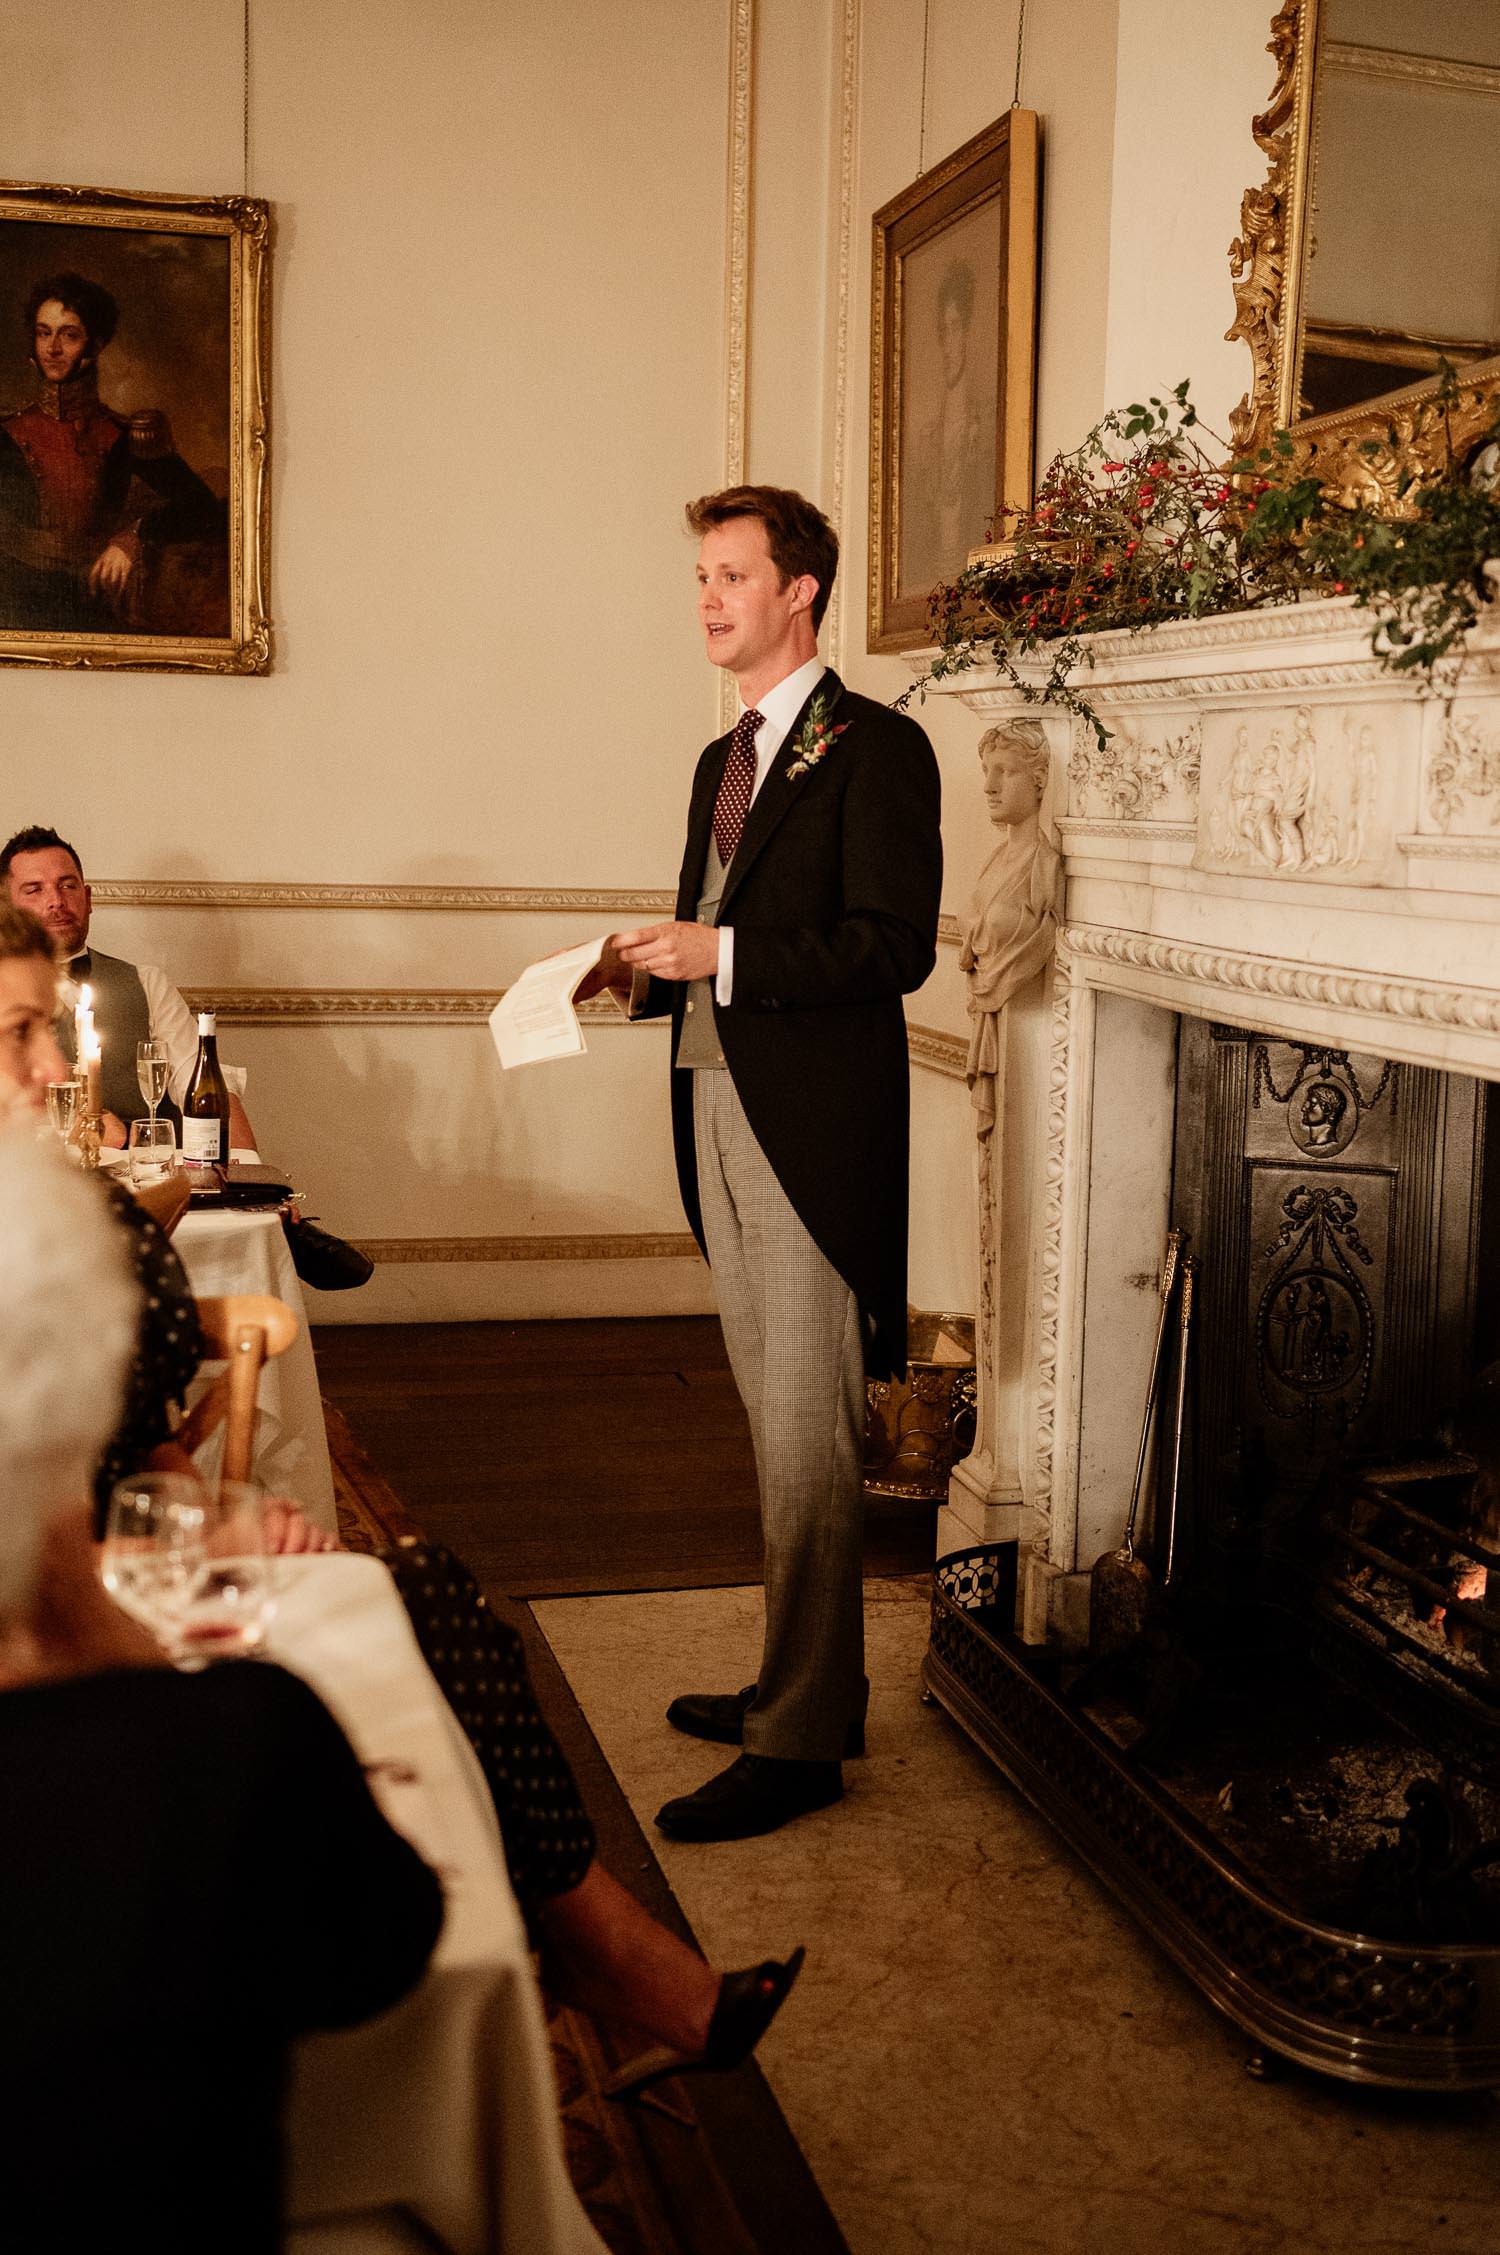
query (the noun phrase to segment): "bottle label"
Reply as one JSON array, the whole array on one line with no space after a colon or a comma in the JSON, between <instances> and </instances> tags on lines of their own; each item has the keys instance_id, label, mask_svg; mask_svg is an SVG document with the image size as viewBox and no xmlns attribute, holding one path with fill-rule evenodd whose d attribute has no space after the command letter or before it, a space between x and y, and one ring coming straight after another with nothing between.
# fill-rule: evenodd
<instances>
[{"instance_id":1,"label":"bottle label","mask_svg":"<svg viewBox=\"0 0 1500 2255\"><path fill-rule=\"evenodd\" d=\"M217 1118L197 1118L184 1116L181 1125L183 1159L190 1164L213 1164L219 1160L221 1124Z\"/></svg>"}]
</instances>

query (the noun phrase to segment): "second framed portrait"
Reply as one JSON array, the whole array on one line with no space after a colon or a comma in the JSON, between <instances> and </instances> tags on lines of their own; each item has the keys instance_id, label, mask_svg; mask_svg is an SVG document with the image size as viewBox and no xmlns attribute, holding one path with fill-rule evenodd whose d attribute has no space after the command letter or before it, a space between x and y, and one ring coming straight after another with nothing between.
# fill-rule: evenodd
<instances>
[{"instance_id":1,"label":"second framed portrait","mask_svg":"<svg viewBox=\"0 0 1500 2255\"><path fill-rule=\"evenodd\" d=\"M268 206L248 198L200 199L26 184L0 185L0 663L258 673L270 666L266 607Z\"/></svg>"},{"instance_id":2,"label":"second framed portrait","mask_svg":"<svg viewBox=\"0 0 1500 2255\"><path fill-rule=\"evenodd\" d=\"M928 639L928 600L934 586L961 572L969 552L991 538L1000 509L1029 503L1032 477L1039 203L1039 121L1035 113L1015 108L874 214L873 258L870 578L868 647L874 652L917 648Z\"/></svg>"}]
</instances>

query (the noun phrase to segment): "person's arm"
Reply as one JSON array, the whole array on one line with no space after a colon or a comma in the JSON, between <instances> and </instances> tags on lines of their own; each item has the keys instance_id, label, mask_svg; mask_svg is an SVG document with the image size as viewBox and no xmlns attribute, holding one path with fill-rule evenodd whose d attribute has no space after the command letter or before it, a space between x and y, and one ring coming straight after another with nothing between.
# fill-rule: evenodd
<instances>
[{"instance_id":1,"label":"person's arm","mask_svg":"<svg viewBox=\"0 0 1500 2255\"><path fill-rule=\"evenodd\" d=\"M180 993L159 967L147 963L136 966L146 997L152 1037L162 1042L167 1051L169 1068L168 1089L174 1103L181 1109L196 1061L198 1040L196 1021ZM238 1096L230 1090L230 1144L232 1149L257 1150L256 1135Z\"/></svg>"}]
</instances>

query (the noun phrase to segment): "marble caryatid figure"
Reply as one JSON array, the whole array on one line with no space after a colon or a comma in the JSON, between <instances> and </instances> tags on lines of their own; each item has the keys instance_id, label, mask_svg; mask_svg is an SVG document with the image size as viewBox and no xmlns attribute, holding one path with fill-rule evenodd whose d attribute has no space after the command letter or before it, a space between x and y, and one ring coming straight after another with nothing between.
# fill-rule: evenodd
<instances>
[{"instance_id":1,"label":"marble caryatid figure","mask_svg":"<svg viewBox=\"0 0 1500 2255\"><path fill-rule=\"evenodd\" d=\"M967 977L971 1035L966 1071L982 1142L990 1136L996 1120L1001 1014L1016 993L1044 967L1052 952L1058 923L1060 855L1042 831L1040 811L1049 773L1049 751L1041 722L1018 717L987 730L978 748L990 821L1001 831L1001 841L983 868L961 926L960 965Z\"/></svg>"}]
</instances>

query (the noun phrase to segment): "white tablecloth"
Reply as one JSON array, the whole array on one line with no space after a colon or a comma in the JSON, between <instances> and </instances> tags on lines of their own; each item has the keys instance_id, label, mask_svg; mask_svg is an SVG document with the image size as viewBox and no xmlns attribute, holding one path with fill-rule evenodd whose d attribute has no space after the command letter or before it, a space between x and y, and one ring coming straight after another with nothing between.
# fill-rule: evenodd
<instances>
[{"instance_id":1,"label":"white tablecloth","mask_svg":"<svg viewBox=\"0 0 1500 2255\"><path fill-rule=\"evenodd\" d=\"M371 1778L388 1815L443 1877L445 1926L428 1972L409 1998L364 2028L307 2039L296 2048L289 2111L288 2248L301 2255L428 2246L403 2218L413 2217L456 2255L604 2255L566 2177L549 2047L520 1914L508 1882L493 1807L474 1755L423 1662L391 1579L377 1561L345 1554L285 1560L271 1652L318 1690L366 1764L394 1763L415 1773L414 1782Z\"/></svg>"},{"instance_id":2,"label":"white tablecloth","mask_svg":"<svg viewBox=\"0 0 1500 2255\"><path fill-rule=\"evenodd\" d=\"M337 1530L333 1483L317 1375L303 1296L280 1220L275 1212L233 1212L199 1208L183 1215L172 1238L195 1295L269 1294L286 1302L298 1317L299 1336L285 1354L267 1363L261 1375L253 1470L255 1478L272 1491L297 1498L312 1521L335 1534ZM204 1451L222 1448L216 1435Z\"/></svg>"}]
</instances>

